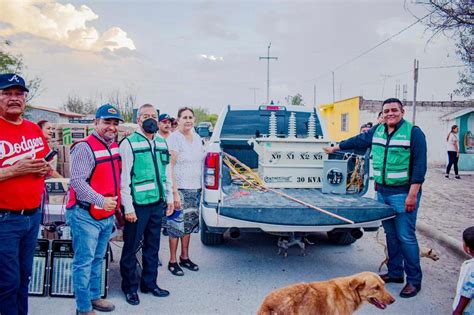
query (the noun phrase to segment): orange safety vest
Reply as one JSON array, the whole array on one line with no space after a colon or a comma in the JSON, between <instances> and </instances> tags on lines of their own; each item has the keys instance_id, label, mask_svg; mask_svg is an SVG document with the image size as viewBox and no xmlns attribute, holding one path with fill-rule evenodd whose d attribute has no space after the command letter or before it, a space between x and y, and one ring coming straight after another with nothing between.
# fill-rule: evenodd
<instances>
[{"instance_id":1,"label":"orange safety vest","mask_svg":"<svg viewBox=\"0 0 474 315\"><path fill-rule=\"evenodd\" d=\"M76 193L71 186L69 190L69 198L67 208L69 209L77 204L88 207L90 214L94 219L99 220L107 218L113 215L120 207L120 179L121 163L118 144L115 142L111 144L110 148L101 140L93 134L85 138L83 141L87 143L93 152L95 160L95 167L87 181L94 191L106 197L112 197L117 196L117 206L115 210L108 211L93 204L77 200Z\"/></svg>"}]
</instances>

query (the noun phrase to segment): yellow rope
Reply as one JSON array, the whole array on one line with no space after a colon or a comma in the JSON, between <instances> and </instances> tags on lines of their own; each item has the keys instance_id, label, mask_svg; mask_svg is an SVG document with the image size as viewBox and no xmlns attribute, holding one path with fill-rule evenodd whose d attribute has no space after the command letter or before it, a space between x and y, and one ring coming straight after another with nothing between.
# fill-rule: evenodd
<instances>
[{"instance_id":1,"label":"yellow rope","mask_svg":"<svg viewBox=\"0 0 474 315\"><path fill-rule=\"evenodd\" d=\"M357 158L356 156L354 169L351 175L350 180L346 187L346 189L348 189L353 186L355 186L357 191L360 191L363 185L362 176L361 178L360 170L362 166L361 160L358 156Z\"/></svg>"},{"instance_id":2,"label":"yellow rope","mask_svg":"<svg viewBox=\"0 0 474 315\"><path fill-rule=\"evenodd\" d=\"M242 180L247 183L247 187L260 190L266 192L270 191L283 197L304 205L308 207L336 218L351 224L355 222L346 218L335 214L311 204L310 204L277 190L268 188L264 184L260 178L257 173L234 157L224 152L224 162L234 174L238 178ZM244 175L240 174L239 170L245 170ZM237 165L238 167L234 166Z\"/></svg>"},{"instance_id":3,"label":"yellow rope","mask_svg":"<svg viewBox=\"0 0 474 315\"><path fill-rule=\"evenodd\" d=\"M245 189L249 189L254 188L248 182L252 183L258 186L264 186L264 182L260 178L258 174L251 169L245 165L236 160L232 160L226 155L224 158L224 162L229 168L231 172L231 176L233 180L237 179L241 180L242 176L249 182L244 181L240 186Z\"/></svg>"}]
</instances>

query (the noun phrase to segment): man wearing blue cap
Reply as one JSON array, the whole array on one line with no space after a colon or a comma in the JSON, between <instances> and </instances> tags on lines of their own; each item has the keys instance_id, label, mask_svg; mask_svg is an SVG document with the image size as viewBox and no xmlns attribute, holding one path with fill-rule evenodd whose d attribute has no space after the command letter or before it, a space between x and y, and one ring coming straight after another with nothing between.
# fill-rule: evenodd
<instances>
[{"instance_id":1,"label":"man wearing blue cap","mask_svg":"<svg viewBox=\"0 0 474 315\"><path fill-rule=\"evenodd\" d=\"M120 270L122 278L121 286L127 302L132 305L138 305L140 301L137 291L140 286L141 293L150 293L158 297L165 297L169 295L168 291L160 288L157 284L158 268L159 261L158 256L160 245L160 234L163 216L172 214L174 209L174 202L172 188L171 171L169 165L170 157L166 141L157 133L158 129L157 112L154 106L150 104L143 104L138 111L137 122L140 128L120 143L120 154L122 158L123 170L121 178L122 200L125 214L124 241L120 263ZM143 238L143 268L140 280L135 269L137 265L136 253Z\"/></svg>"},{"instance_id":2,"label":"man wearing blue cap","mask_svg":"<svg viewBox=\"0 0 474 315\"><path fill-rule=\"evenodd\" d=\"M165 113L159 115L159 135L164 138L167 139L171 133L171 122L172 118L167 114Z\"/></svg>"},{"instance_id":3,"label":"man wearing blue cap","mask_svg":"<svg viewBox=\"0 0 474 315\"><path fill-rule=\"evenodd\" d=\"M25 109L27 88L24 79L16 74L0 74L0 241L0 265L2 269L0 273L0 314L28 314L28 289L32 268L34 254L41 216L40 205L44 187L45 176L52 170L44 158L50 150L42 132L38 126L22 117Z\"/></svg>"},{"instance_id":4,"label":"man wearing blue cap","mask_svg":"<svg viewBox=\"0 0 474 315\"><path fill-rule=\"evenodd\" d=\"M110 104L104 104L96 110L95 129L92 134L71 147L71 175L66 216L67 222L71 227L74 253L73 268L73 284L78 314L90 315L95 314L94 309L104 312L114 311L115 306L101 297L102 264L114 223L114 213L120 209L120 179L121 165L118 145L115 141L118 131L119 122L123 120L118 110Z\"/></svg>"}]
</instances>

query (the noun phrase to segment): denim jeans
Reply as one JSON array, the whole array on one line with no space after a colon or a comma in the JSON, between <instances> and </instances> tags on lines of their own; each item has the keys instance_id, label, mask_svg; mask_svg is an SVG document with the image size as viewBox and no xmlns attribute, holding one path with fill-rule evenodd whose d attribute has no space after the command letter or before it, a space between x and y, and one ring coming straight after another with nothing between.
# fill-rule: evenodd
<instances>
[{"instance_id":1,"label":"denim jeans","mask_svg":"<svg viewBox=\"0 0 474 315\"><path fill-rule=\"evenodd\" d=\"M102 266L103 260L112 231L114 220L114 216L101 220L96 220L90 216L88 211L77 205L66 211L66 218L67 224L71 227L74 255L72 272L73 285L77 308L78 312L88 312L92 310L91 300L95 300L101 298L101 286Z\"/></svg>"},{"instance_id":2,"label":"denim jeans","mask_svg":"<svg viewBox=\"0 0 474 315\"><path fill-rule=\"evenodd\" d=\"M28 312L28 288L32 270L33 258L34 252L37 242L37 238L41 216L39 209L35 214L30 216L14 215L8 213L0 214L0 264L1 268L0 277L0 314L5 315L26 315Z\"/></svg>"},{"instance_id":3,"label":"denim jeans","mask_svg":"<svg viewBox=\"0 0 474 315\"><path fill-rule=\"evenodd\" d=\"M388 274L392 277L402 278L406 272L406 282L416 286L421 285L422 279L422 275L418 242L416 236L416 224L417 212L421 198L421 193L418 194L416 208L413 212L405 212L405 201L408 193L389 195L378 193L377 194L377 200L391 206L396 212L396 216L391 219L383 221L383 225L386 235L388 255Z\"/></svg>"}]
</instances>

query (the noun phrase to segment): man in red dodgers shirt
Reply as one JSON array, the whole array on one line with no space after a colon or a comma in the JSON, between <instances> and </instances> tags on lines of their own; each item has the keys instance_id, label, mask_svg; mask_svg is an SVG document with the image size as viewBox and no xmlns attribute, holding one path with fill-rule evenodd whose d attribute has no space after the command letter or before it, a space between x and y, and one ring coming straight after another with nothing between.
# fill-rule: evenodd
<instances>
[{"instance_id":1,"label":"man in red dodgers shirt","mask_svg":"<svg viewBox=\"0 0 474 315\"><path fill-rule=\"evenodd\" d=\"M51 170L49 164L43 159L50 150L40 128L35 124L21 117L25 110L27 89L23 78L15 74L0 74L0 269L0 314L4 315L19 314L28 314L28 289L32 268L34 250L36 246L41 214L39 209L44 188L44 178Z\"/></svg>"}]
</instances>

